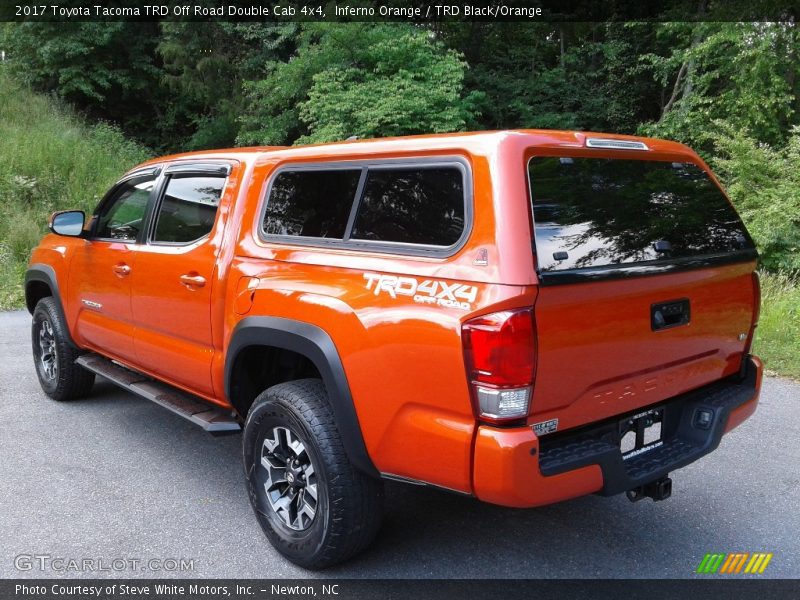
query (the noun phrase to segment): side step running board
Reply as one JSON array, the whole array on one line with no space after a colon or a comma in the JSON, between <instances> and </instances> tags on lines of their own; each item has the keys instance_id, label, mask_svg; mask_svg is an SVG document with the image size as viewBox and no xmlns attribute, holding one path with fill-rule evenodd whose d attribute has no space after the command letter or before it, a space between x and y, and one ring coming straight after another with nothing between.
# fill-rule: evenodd
<instances>
[{"instance_id":1,"label":"side step running board","mask_svg":"<svg viewBox=\"0 0 800 600\"><path fill-rule=\"evenodd\" d=\"M156 403L200 426L212 435L224 435L241 431L241 426L232 415L172 386L131 370L97 354L89 353L80 356L75 362L88 370L106 378L124 389Z\"/></svg>"}]
</instances>

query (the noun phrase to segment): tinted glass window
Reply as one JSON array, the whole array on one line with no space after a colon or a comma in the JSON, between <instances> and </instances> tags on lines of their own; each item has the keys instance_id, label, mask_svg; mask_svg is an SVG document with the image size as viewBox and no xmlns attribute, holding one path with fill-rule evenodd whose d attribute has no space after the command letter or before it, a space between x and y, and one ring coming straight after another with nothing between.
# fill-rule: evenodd
<instances>
[{"instance_id":1,"label":"tinted glass window","mask_svg":"<svg viewBox=\"0 0 800 600\"><path fill-rule=\"evenodd\" d=\"M323 171L285 171L278 174L272 185L266 208L263 224L263 231L268 234L340 239L344 237L345 231L361 173L361 169L343 170Z\"/></svg>"},{"instance_id":2,"label":"tinted glass window","mask_svg":"<svg viewBox=\"0 0 800 600\"><path fill-rule=\"evenodd\" d=\"M657 260L668 260L704 255L726 253L753 247L741 221L720 190L702 169L692 164L648 161L580 158L533 158L529 166L529 177L533 207L538 265L543 272Z\"/></svg>"},{"instance_id":3,"label":"tinted glass window","mask_svg":"<svg viewBox=\"0 0 800 600\"><path fill-rule=\"evenodd\" d=\"M465 203L462 171L452 167L435 168L369 169L352 236L353 239L445 246L450 246L456 243L463 232Z\"/></svg>"},{"instance_id":4,"label":"tinted glass window","mask_svg":"<svg viewBox=\"0 0 800 600\"><path fill-rule=\"evenodd\" d=\"M169 180L158 212L153 240L157 242L188 243L202 238L211 231L225 182L225 177L191 176L173 176Z\"/></svg>"},{"instance_id":5,"label":"tinted glass window","mask_svg":"<svg viewBox=\"0 0 800 600\"><path fill-rule=\"evenodd\" d=\"M147 204L155 181L153 175L129 180L119 186L111 200L106 204L98 217L98 221L95 232L95 237L127 241L135 241L142 226Z\"/></svg>"}]
</instances>

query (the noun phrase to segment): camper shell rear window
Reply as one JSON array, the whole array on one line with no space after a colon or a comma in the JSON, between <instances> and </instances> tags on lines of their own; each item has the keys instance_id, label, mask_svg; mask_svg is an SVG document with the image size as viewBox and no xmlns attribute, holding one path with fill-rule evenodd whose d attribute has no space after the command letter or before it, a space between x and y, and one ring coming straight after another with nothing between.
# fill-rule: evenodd
<instances>
[{"instance_id":1,"label":"camper shell rear window","mask_svg":"<svg viewBox=\"0 0 800 600\"><path fill-rule=\"evenodd\" d=\"M537 267L543 282L568 281L604 277L653 273L714 263L756 258L754 245L741 220L721 190L703 169L693 163L626 159L550 157L533 157L527 165L533 216Z\"/></svg>"}]
</instances>

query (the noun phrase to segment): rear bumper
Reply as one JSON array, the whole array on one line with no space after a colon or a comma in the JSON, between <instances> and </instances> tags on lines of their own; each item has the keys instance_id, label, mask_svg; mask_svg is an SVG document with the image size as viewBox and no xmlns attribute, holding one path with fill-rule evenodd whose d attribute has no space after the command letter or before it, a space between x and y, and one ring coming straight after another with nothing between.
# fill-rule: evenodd
<instances>
[{"instance_id":1,"label":"rear bumper","mask_svg":"<svg viewBox=\"0 0 800 600\"><path fill-rule=\"evenodd\" d=\"M475 494L482 500L507 506L529 507L547 504L591 493L614 495L655 481L711 452L718 446L723 435L746 420L755 410L759 397L763 368L759 358L750 357L747 361L743 379L729 378L645 408L664 408L663 445L624 460L619 445L618 423L630 415L620 415L612 419L564 432L552 434L539 439L530 428L499 429L486 426L479 427L475 445L473 481ZM697 424L698 411L711 412L711 420L705 428Z\"/></svg>"}]
</instances>

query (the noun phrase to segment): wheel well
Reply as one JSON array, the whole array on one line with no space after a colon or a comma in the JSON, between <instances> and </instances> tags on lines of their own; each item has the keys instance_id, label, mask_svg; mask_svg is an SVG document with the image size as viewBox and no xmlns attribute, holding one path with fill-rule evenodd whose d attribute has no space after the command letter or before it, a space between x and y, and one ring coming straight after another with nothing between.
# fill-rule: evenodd
<instances>
[{"instance_id":1,"label":"wheel well","mask_svg":"<svg viewBox=\"0 0 800 600\"><path fill-rule=\"evenodd\" d=\"M245 418L256 397L263 391L271 386L289 381L306 378L322 378L318 369L308 357L290 350L271 346L250 346L243 349L236 357L230 376L231 388L229 400L242 418Z\"/></svg>"},{"instance_id":2,"label":"wheel well","mask_svg":"<svg viewBox=\"0 0 800 600\"><path fill-rule=\"evenodd\" d=\"M32 314L38 302L44 297L53 296L52 291L47 283L40 281L34 280L27 283L25 290L26 307L31 314Z\"/></svg>"}]
</instances>

